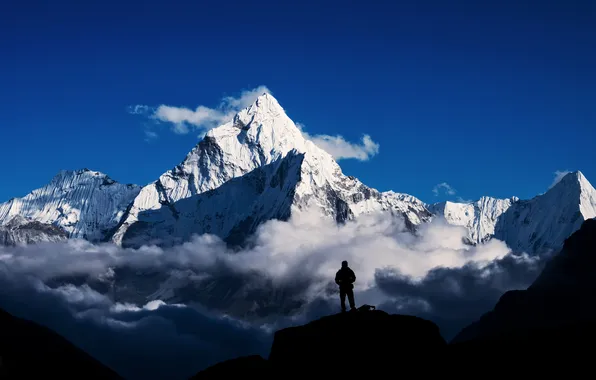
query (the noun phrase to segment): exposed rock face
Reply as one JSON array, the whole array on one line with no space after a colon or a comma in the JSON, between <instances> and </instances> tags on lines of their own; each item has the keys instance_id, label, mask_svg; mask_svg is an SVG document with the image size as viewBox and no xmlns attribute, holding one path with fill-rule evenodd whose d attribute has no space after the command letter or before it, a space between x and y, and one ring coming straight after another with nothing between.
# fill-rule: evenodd
<instances>
[{"instance_id":1,"label":"exposed rock face","mask_svg":"<svg viewBox=\"0 0 596 380\"><path fill-rule=\"evenodd\" d=\"M45 224L34 220L32 221L17 215L12 218L9 222L4 225L0 225L0 246L13 246L21 244L32 244L40 242L55 242L62 241L68 238L68 234L64 229L52 224Z\"/></svg>"}]
</instances>

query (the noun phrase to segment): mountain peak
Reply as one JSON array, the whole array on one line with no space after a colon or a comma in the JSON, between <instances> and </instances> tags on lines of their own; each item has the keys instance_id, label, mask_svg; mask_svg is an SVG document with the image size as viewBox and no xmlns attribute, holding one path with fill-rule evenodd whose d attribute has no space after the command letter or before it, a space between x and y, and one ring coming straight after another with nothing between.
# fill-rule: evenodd
<instances>
[{"instance_id":1,"label":"mountain peak","mask_svg":"<svg viewBox=\"0 0 596 380\"><path fill-rule=\"evenodd\" d=\"M582 193L586 192L591 193L596 193L596 191L592 185L580 170L570 172L563 176L559 182L548 191L556 191L556 192L569 190L573 189L574 191L576 190Z\"/></svg>"}]
</instances>

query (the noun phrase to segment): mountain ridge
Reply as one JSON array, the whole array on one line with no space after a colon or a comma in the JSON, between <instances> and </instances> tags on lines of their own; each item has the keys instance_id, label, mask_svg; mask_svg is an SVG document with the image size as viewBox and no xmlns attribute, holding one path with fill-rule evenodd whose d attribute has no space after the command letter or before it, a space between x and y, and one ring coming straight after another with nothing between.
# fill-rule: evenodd
<instances>
[{"instance_id":1,"label":"mountain ridge","mask_svg":"<svg viewBox=\"0 0 596 380\"><path fill-rule=\"evenodd\" d=\"M81 238L96 242L109 242L130 247L151 242L168 245L188 240L191 234L211 233L236 243L253 232L260 223L273 218L283 220L306 208L316 208L321 216L342 223L364 214L386 212L404 219L407 229L414 231L419 225L442 217L450 224L467 228L469 244L482 244L493 238L504 240L513 250L539 254L558 248L565 237L577 229L583 220L596 217L596 191L580 171L569 173L545 193L526 200L513 197L502 199L484 196L473 202L444 202L429 204L411 195L389 191L382 192L365 185L353 176L345 175L331 155L306 138L272 95L264 92L252 104L235 114L230 121L210 130L186 155L182 161L145 186L119 184L105 174L87 169L61 171L46 185L20 198L14 198L0 205L0 234L8 244L29 243L63 238L61 233L50 234L35 229L17 233L7 227L16 214L31 222L56 226L70 238ZM276 180L283 177L292 179L276 197L287 201L269 202L266 195ZM247 204L234 203L220 194L242 194ZM293 167L289 162L297 155L304 155L300 163ZM274 170L268 166L285 160L286 165ZM294 168L294 176L287 177L284 170ZM213 206L205 206L212 200Z\"/></svg>"}]
</instances>

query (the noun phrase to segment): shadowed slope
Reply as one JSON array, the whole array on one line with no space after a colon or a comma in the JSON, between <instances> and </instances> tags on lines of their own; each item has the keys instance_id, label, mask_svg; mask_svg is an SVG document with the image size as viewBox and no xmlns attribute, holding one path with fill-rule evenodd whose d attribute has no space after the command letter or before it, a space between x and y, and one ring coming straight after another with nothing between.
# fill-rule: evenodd
<instances>
[{"instance_id":1,"label":"shadowed slope","mask_svg":"<svg viewBox=\"0 0 596 380\"><path fill-rule=\"evenodd\" d=\"M76 378L81 379L85 378L120 379L122 378L112 370L102 364L58 334L47 328L31 321L15 317L0 309L0 378L12 379L21 378L33 378L42 373L44 378Z\"/></svg>"}]
</instances>

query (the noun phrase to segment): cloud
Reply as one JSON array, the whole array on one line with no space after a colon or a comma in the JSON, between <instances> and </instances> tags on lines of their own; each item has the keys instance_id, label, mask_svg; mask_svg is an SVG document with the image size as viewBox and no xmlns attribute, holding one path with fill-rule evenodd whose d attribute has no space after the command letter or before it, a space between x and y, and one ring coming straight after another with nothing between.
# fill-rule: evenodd
<instances>
[{"instance_id":1,"label":"cloud","mask_svg":"<svg viewBox=\"0 0 596 380\"><path fill-rule=\"evenodd\" d=\"M494 239L484 245L472 246L464 244L466 228L450 225L439 218L420 226L415 234L406 231L404 220L386 214L368 215L340 226L308 211L294 213L288 221L273 220L261 225L248 247L232 251L217 237L210 235L195 236L190 242L169 248L151 246L124 249L111 244L94 244L79 240L0 248L0 306L48 325L127 377L141 377L153 373L172 378L187 376L213 362L251 353L267 355L272 331L339 311L337 290L333 280L342 260L347 260L356 273L355 295L357 304L371 304L388 311L418 315L435 321L447 333L457 330L490 309L504 290L526 287L537 272L540 262L525 255L514 256L503 242Z\"/></svg>"},{"instance_id":2,"label":"cloud","mask_svg":"<svg viewBox=\"0 0 596 380\"><path fill-rule=\"evenodd\" d=\"M403 313L412 314L431 319L441 327L441 332L446 339L451 339L461 330L464 325L468 325L493 308L502 294L509 290L527 288L539 274L545 264L545 257L529 256L525 254L509 254L499 259L483 263L471 262L459 268L438 267L432 270L421 280L415 280L395 269L379 270L376 274L377 283L380 289L396 298L382 305L384 309ZM488 245L496 244L501 246L501 242L490 241Z\"/></svg>"},{"instance_id":3,"label":"cloud","mask_svg":"<svg viewBox=\"0 0 596 380\"><path fill-rule=\"evenodd\" d=\"M85 285L79 286L68 285L52 288L35 279L9 273L7 267L0 263L0 304L5 310L18 317L30 319L49 327L127 379L146 379L157 378L185 379L207 366L232 357L251 354L267 355L271 341L270 334L257 328L248 327L233 319L211 315L183 305L166 305L160 302L152 302L140 307L115 302Z\"/></svg>"},{"instance_id":4,"label":"cloud","mask_svg":"<svg viewBox=\"0 0 596 380\"><path fill-rule=\"evenodd\" d=\"M305 128L303 124L297 123L297 126L305 138L312 141L316 145L330 154L338 161L344 159L356 159L362 161L366 161L377 154L378 154L380 146L378 143L374 142L370 136L366 134L362 136L360 144L348 142L340 135L333 136L327 135L311 135L303 129Z\"/></svg>"},{"instance_id":5,"label":"cloud","mask_svg":"<svg viewBox=\"0 0 596 380\"><path fill-rule=\"evenodd\" d=\"M144 131L145 135L145 141L149 141L148 142L157 138L158 138L158 134L155 132L147 129Z\"/></svg>"},{"instance_id":6,"label":"cloud","mask_svg":"<svg viewBox=\"0 0 596 380\"><path fill-rule=\"evenodd\" d=\"M250 106L262 93L272 93L266 86L262 85L253 89L242 91L239 96L225 96L216 107L212 108L204 105L200 105L193 109L162 104L155 108L144 105L137 105L128 107L128 112L135 115L142 115L156 122L171 123L171 129L174 133L183 135L195 130L199 132L198 137L202 138L207 131L223 124L233 119L234 115L243 109ZM356 159L362 161L366 161L379 152L379 144L373 141L369 135L363 134L360 144L347 141L340 135L333 136L324 134L312 135L305 132L303 124L297 123L297 127L301 130L304 137L312 141L318 146L332 155L336 160L347 159ZM157 134L146 125L145 140L150 141L156 138Z\"/></svg>"},{"instance_id":7,"label":"cloud","mask_svg":"<svg viewBox=\"0 0 596 380\"><path fill-rule=\"evenodd\" d=\"M242 109L251 105L256 99L256 98L264 93L271 93L269 89L265 86L259 86L253 89L242 91L238 97L227 96L222 99L217 107L212 108L202 105L200 105L193 109L162 104L155 108L144 105L138 105L129 107L129 113L139 115L144 115L156 121L170 123L172 131L178 134L186 134L193 130L197 130L201 133L204 133L210 129L225 123L232 119L235 114Z\"/></svg>"},{"instance_id":8,"label":"cloud","mask_svg":"<svg viewBox=\"0 0 596 380\"><path fill-rule=\"evenodd\" d=\"M446 194L451 195L455 195L456 191L452 186L445 182L438 184L432 190L436 197L437 196L438 196L440 191L443 190Z\"/></svg>"},{"instance_id":9,"label":"cloud","mask_svg":"<svg viewBox=\"0 0 596 380\"><path fill-rule=\"evenodd\" d=\"M560 171L558 170L554 172L554 178L552 183L549 187L549 189L553 188L557 183L561 181L561 179L571 172L571 171L566 170Z\"/></svg>"}]
</instances>

